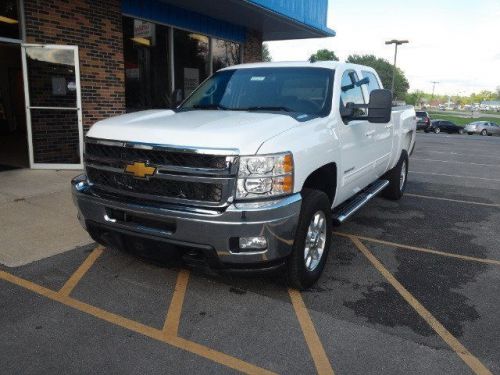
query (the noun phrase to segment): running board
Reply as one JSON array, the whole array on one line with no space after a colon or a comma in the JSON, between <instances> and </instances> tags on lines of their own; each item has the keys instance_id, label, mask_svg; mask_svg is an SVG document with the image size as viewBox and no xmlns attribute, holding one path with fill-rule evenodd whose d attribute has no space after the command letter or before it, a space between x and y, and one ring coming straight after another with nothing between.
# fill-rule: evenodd
<instances>
[{"instance_id":1,"label":"running board","mask_svg":"<svg viewBox=\"0 0 500 375\"><path fill-rule=\"evenodd\" d=\"M340 224L347 220L347 219L361 208L373 198L389 184L389 180L377 180L377 181L368 186L357 194L348 200L337 207L333 211L333 220L335 224Z\"/></svg>"}]
</instances>

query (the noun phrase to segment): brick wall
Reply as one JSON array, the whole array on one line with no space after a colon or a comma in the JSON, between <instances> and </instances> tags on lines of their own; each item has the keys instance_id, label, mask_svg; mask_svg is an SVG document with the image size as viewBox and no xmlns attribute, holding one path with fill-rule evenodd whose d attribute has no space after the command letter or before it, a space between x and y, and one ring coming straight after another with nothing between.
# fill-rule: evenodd
<instances>
[{"instance_id":1,"label":"brick wall","mask_svg":"<svg viewBox=\"0 0 500 375\"><path fill-rule=\"evenodd\" d=\"M247 31L246 40L245 44L243 48L243 63L262 62L262 35L258 32L251 30Z\"/></svg>"},{"instance_id":2,"label":"brick wall","mask_svg":"<svg viewBox=\"0 0 500 375\"><path fill-rule=\"evenodd\" d=\"M24 0L27 43L78 45L79 49L80 72L84 129L87 130L96 121L125 112L122 22L120 0Z\"/></svg>"}]
</instances>

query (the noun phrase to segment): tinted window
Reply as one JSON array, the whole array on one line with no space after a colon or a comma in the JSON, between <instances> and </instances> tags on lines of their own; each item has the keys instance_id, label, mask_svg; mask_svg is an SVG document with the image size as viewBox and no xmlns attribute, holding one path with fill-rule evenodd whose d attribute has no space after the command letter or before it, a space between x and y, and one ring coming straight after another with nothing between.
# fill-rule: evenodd
<instances>
[{"instance_id":1,"label":"tinted window","mask_svg":"<svg viewBox=\"0 0 500 375\"><path fill-rule=\"evenodd\" d=\"M284 111L321 116L325 116L330 113L333 81L333 71L329 69L315 68L254 68L250 69L225 70L216 73L208 80L182 105L180 109L218 109L264 111Z\"/></svg>"},{"instance_id":2,"label":"tinted window","mask_svg":"<svg viewBox=\"0 0 500 375\"><path fill-rule=\"evenodd\" d=\"M358 79L356 72L352 71L345 71L341 81L341 86L340 105L342 109L347 103L362 104L366 104L365 100L361 86L357 86L356 83ZM360 116L366 115L366 111L363 109L355 109L355 115Z\"/></svg>"},{"instance_id":3,"label":"tinted window","mask_svg":"<svg viewBox=\"0 0 500 375\"><path fill-rule=\"evenodd\" d=\"M427 113L425 112L421 112L417 111L416 114L416 116L421 117L426 117L427 115Z\"/></svg>"},{"instance_id":4,"label":"tinted window","mask_svg":"<svg viewBox=\"0 0 500 375\"><path fill-rule=\"evenodd\" d=\"M376 77L374 73L366 71L364 71L362 72L364 77L369 79L369 82L367 86L369 94L372 90L379 89L381 88Z\"/></svg>"}]
</instances>

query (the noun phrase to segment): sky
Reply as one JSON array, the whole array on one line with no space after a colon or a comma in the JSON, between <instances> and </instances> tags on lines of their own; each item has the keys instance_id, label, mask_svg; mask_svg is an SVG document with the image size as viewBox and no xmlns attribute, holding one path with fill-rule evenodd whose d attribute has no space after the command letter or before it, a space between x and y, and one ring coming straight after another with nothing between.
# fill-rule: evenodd
<instances>
[{"instance_id":1,"label":"sky","mask_svg":"<svg viewBox=\"0 0 500 375\"><path fill-rule=\"evenodd\" d=\"M328 27L336 31L336 37L293 41L268 42L273 61L289 61L306 60L318 49L326 48L334 51L342 62L351 54L373 54L393 62L394 46L385 46L384 41L394 39L408 39L411 43L399 47L397 64L405 73L410 83L410 91L419 90L432 93L433 81L439 81L435 88L436 94L457 95L465 95L482 90L494 90L500 83L500 0L398 0L329 0Z\"/></svg>"}]
</instances>

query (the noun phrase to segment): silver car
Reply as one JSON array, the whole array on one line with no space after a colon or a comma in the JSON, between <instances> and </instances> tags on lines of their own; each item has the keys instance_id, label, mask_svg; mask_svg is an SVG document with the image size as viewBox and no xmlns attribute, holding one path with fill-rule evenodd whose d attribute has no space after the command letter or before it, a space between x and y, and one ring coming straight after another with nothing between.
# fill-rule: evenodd
<instances>
[{"instance_id":1,"label":"silver car","mask_svg":"<svg viewBox=\"0 0 500 375\"><path fill-rule=\"evenodd\" d=\"M465 126L465 131L470 135L475 134L479 134L485 136L500 135L500 126L495 123L487 121L478 121L469 124Z\"/></svg>"}]
</instances>

